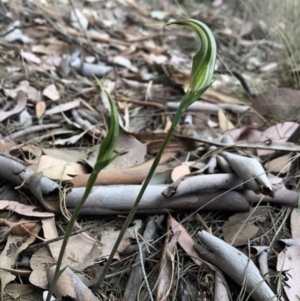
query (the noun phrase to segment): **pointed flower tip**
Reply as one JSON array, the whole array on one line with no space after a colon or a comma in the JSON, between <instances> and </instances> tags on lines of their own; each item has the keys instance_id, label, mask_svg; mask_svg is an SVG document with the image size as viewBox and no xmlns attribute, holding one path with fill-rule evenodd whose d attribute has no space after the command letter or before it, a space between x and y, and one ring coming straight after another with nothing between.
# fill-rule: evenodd
<instances>
[{"instance_id":1,"label":"pointed flower tip","mask_svg":"<svg viewBox=\"0 0 300 301\"><path fill-rule=\"evenodd\" d=\"M93 75L95 79L97 84L102 92L103 90L104 92L104 89L99 79L94 75Z\"/></svg>"},{"instance_id":2,"label":"pointed flower tip","mask_svg":"<svg viewBox=\"0 0 300 301\"><path fill-rule=\"evenodd\" d=\"M166 26L173 25L182 25L187 26L193 29L198 35L201 41L201 47L199 51L193 58L192 70L190 82L190 86L189 90L193 93L201 96L205 91L212 83L215 65L216 59L217 48L215 39L212 32L207 25L200 21L192 19L187 19L185 20L173 21L166 24Z\"/></svg>"}]
</instances>

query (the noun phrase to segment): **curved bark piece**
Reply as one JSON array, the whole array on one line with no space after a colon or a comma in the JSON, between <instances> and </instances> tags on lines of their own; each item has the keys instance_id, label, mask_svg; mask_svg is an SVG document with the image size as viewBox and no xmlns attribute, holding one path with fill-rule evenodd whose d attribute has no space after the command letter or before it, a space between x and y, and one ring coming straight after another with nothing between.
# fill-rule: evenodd
<instances>
[{"instance_id":1,"label":"curved bark piece","mask_svg":"<svg viewBox=\"0 0 300 301\"><path fill-rule=\"evenodd\" d=\"M252 261L240 251L223 241L205 231L198 232L198 236L203 244L195 244L194 247L203 258L216 266L234 280L237 284L241 285L246 284L246 290L255 301L278 301L277 297L270 288L261 276L259 271Z\"/></svg>"},{"instance_id":2,"label":"curved bark piece","mask_svg":"<svg viewBox=\"0 0 300 301\"><path fill-rule=\"evenodd\" d=\"M295 245L300 245L300 239L298 238L296 239L281 239L278 241L282 243L283 244L285 245L283 246L289 246L287 247Z\"/></svg>"},{"instance_id":3,"label":"curved bark piece","mask_svg":"<svg viewBox=\"0 0 300 301\"><path fill-rule=\"evenodd\" d=\"M268 284L269 286L271 282L270 281L269 271L268 262L268 253L269 252L265 251L261 253L260 253L258 257L258 263L260 272L262 276Z\"/></svg>"},{"instance_id":4,"label":"curved bark piece","mask_svg":"<svg viewBox=\"0 0 300 301\"><path fill-rule=\"evenodd\" d=\"M243 180L245 181L245 186L249 189L253 191L258 194L262 193L269 196L274 197L274 189L269 182L269 181L264 169L261 164L257 159L243 156L236 154L223 151L219 154L224 157L232 170Z\"/></svg>"},{"instance_id":5,"label":"curved bark piece","mask_svg":"<svg viewBox=\"0 0 300 301\"><path fill-rule=\"evenodd\" d=\"M175 196L170 198L166 198L161 194L168 185L149 185L140 203L138 210L139 213L154 213L165 212L166 209L171 211L176 210L195 210L202 207L206 210L242 211L249 211L249 205L245 197L235 191L231 191L218 198L224 191L220 190L216 191L202 192L194 192L195 189L187 187L181 191L177 192ZM120 214L129 212L133 205L140 190L141 185L111 185L107 186L101 186L95 187L89 196L81 211L81 214L92 215ZM68 209L72 211L83 196L84 188L74 188L66 197L66 204ZM215 197L217 199L212 201Z\"/></svg>"},{"instance_id":6,"label":"curved bark piece","mask_svg":"<svg viewBox=\"0 0 300 301\"><path fill-rule=\"evenodd\" d=\"M249 202L250 204L252 203L256 203L263 202L263 203L267 202L289 206L297 208L298 206L299 197L299 193L295 191L290 190L283 188L276 190L274 198L268 196L258 195L253 192L249 190L244 190L246 191L241 192Z\"/></svg>"},{"instance_id":7,"label":"curved bark piece","mask_svg":"<svg viewBox=\"0 0 300 301\"><path fill-rule=\"evenodd\" d=\"M256 203L260 201L266 202L277 203L297 207L298 203L299 193L285 189L280 189L276 191L274 198L262 195L258 195L251 191L227 191L232 188L239 189L244 189L241 179L232 174L219 174L215 175L204 175L189 177L182 181L175 187L171 185L150 185L147 189L138 209L139 213L154 213L165 212L165 209L172 210L195 210L201 207L206 210L245 211L249 209L249 203ZM129 212L140 190L141 185L111 185L107 186L96 186L89 197L82 210L81 214L93 215L118 214ZM83 196L84 188L73 188L71 192L66 196L66 201L68 209L73 210L78 202ZM171 188L175 190L171 193L172 197L165 198L162 193Z\"/></svg>"},{"instance_id":8,"label":"curved bark piece","mask_svg":"<svg viewBox=\"0 0 300 301\"><path fill-rule=\"evenodd\" d=\"M215 275L214 292L214 301L230 301L229 297L228 292L225 285L223 281L224 281L216 271L214 274Z\"/></svg>"},{"instance_id":9,"label":"curved bark piece","mask_svg":"<svg viewBox=\"0 0 300 301\"><path fill-rule=\"evenodd\" d=\"M60 297L64 300L70 300L91 301L97 301L99 300L92 292L82 281L68 266L59 279L55 287L54 293L56 297ZM55 271L55 265L48 270L47 276L50 283L53 279Z\"/></svg>"},{"instance_id":10,"label":"curved bark piece","mask_svg":"<svg viewBox=\"0 0 300 301\"><path fill-rule=\"evenodd\" d=\"M12 156L8 155L0 154L0 178L5 179L19 186L24 184L24 188L28 188L33 194L42 204L48 211L53 212L60 212L59 205L57 194L54 200L55 201L45 200L45 197L51 197L52 193L56 193L58 189L58 184L51 180L45 177L43 177L41 173L33 173L26 170L26 163Z\"/></svg>"}]
</instances>

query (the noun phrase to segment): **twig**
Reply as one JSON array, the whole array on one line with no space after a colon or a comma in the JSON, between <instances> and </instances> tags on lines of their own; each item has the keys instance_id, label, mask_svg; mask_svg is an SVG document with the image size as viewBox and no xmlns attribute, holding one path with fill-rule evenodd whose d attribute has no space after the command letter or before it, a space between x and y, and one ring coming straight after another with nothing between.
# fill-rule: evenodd
<instances>
[{"instance_id":1,"label":"twig","mask_svg":"<svg viewBox=\"0 0 300 301\"><path fill-rule=\"evenodd\" d=\"M119 275L121 274L130 272L133 268L138 266L142 263L139 262L136 262L129 267L122 270L118 271L117 272L106 275L104 279L108 279ZM161 250L158 250L147 257L142 259L144 261L142 262L149 260L153 258L160 253L161 253ZM119 263L118 261L117 263Z\"/></svg>"},{"instance_id":2,"label":"twig","mask_svg":"<svg viewBox=\"0 0 300 301\"><path fill-rule=\"evenodd\" d=\"M147 277L145 270L143 258L143 253L141 245L143 245L139 243L139 239L135 228L134 227L134 231L136 238L137 244L139 249L140 259L140 263L142 271L142 272L145 282L147 288L151 301L154 301L150 287L148 282Z\"/></svg>"},{"instance_id":3,"label":"twig","mask_svg":"<svg viewBox=\"0 0 300 301\"><path fill-rule=\"evenodd\" d=\"M11 140L19 138L36 132L48 129L61 127L61 124L57 124L53 123L55 124L49 124L33 126L29 128L24 129L13 133L4 137L6 139L11 139Z\"/></svg>"},{"instance_id":4,"label":"twig","mask_svg":"<svg viewBox=\"0 0 300 301\"><path fill-rule=\"evenodd\" d=\"M204 139L194 138L192 139L195 141L206 143L212 145L223 147L224 149L229 148L244 148L261 149L272 150L281 151L296 152L300 152L300 145L296 145L293 143L282 143L270 142L272 143L268 144L265 142L238 142L230 145L216 141L212 141ZM175 135L174 137L181 138L186 138L186 136L179 135Z\"/></svg>"},{"instance_id":5,"label":"twig","mask_svg":"<svg viewBox=\"0 0 300 301\"><path fill-rule=\"evenodd\" d=\"M46 241L29 246L26 250L27 251L33 251L39 248L49 245L49 244L63 239L64 237L64 235L62 235L55 238L51 239L50 239ZM95 227L94 226L93 224L92 226L86 227L76 231L72 232L71 236L73 236L89 230Z\"/></svg>"}]
</instances>

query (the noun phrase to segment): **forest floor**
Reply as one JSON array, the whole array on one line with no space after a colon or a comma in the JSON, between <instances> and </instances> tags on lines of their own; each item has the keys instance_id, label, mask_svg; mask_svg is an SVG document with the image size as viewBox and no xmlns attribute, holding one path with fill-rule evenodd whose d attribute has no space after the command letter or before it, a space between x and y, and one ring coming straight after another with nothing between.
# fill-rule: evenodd
<instances>
[{"instance_id":1,"label":"forest floor","mask_svg":"<svg viewBox=\"0 0 300 301\"><path fill-rule=\"evenodd\" d=\"M81 198L97 159L97 153L110 125L109 103L101 95L94 76L98 78L118 106L120 133L116 151L120 155L98 175L92 194L83 208L76 227L76 233L70 238L63 262L70 268L54 292L57 299L67 297L71 300L198 300L276 300L300 300L300 224L298 208L299 197L300 79L300 37L298 21L300 10L299 1L241 1L147 1L133 0L89 1L67 0L45 1L11 0L0 2L0 141L1 249L0 262L1 300L41 300L53 277L51 266L55 266L66 226L77 203ZM163 26L168 22L182 19L196 19L206 24L213 31L217 44L217 61L213 85L183 115L175 134L166 149L132 223L123 240L104 280L94 293L87 288L94 285L153 161L171 125L172 119L184 94L189 89L192 60L201 47L198 35L186 26Z\"/></svg>"}]
</instances>

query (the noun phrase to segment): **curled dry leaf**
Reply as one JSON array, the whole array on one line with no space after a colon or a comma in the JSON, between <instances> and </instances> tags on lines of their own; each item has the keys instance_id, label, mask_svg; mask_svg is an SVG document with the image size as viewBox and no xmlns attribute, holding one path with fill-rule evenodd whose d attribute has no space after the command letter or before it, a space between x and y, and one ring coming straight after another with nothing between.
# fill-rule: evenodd
<instances>
[{"instance_id":1,"label":"curled dry leaf","mask_svg":"<svg viewBox=\"0 0 300 301\"><path fill-rule=\"evenodd\" d=\"M20 223L22 224L17 223L13 223L16 225L11 225L12 229L11 230L12 235L23 236L31 232L32 230L36 225L36 223L31 222L28 222L24 223Z\"/></svg>"},{"instance_id":2,"label":"curled dry leaf","mask_svg":"<svg viewBox=\"0 0 300 301\"><path fill-rule=\"evenodd\" d=\"M112 68L109 66L102 65L98 64L92 64L84 62L79 58L77 58L73 61L72 61L70 65L78 72L84 76L93 76L91 75L98 76L102 76L109 72Z\"/></svg>"},{"instance_id":3,"label":"curled dry leaf","mask_svg":"<svg viewBox=\"0 0 300 301\"><path fill-rule=\"evenodd\" d=\"M168 298L172 285L173 281L175 264L174 251L176 246L177 240L180 234L180 231L176 231L174 235L169 243L164 246L165 250L163 258L161 260L160 267L160 271L158 279L157 293L157 297L156 299L160 301L166 301Z\"/></svg>"},{"instance_id":4,"label":"curled dry leaf","mask_svg":"<svg viewBox=\"0 0 300 301\"><path fill-rule=\"evenodd\" d=\"M202 261L200 260L198 255L194 248L193 249L194 242L192 238L188 233L186 229L179 223L170 215L169 214L170 221L171 219L171 224L172 230L174 234L177 232L181 232L178 238L178 242L179 244L191 258L196 264L200 266L202 265Z\"/></svg>"},{"instance_id":5,"label":"curled dry leaf","mask_svg":"<svg viewBox=\"0 0 300 301\"><path fill-rule=\"evenodd\" d=\"M40 119L43 115L45 111L46 107L46 103L44 101L41 101L37 102L37 103L35 107L36 115L37 119Z\"/></svg>"},{"instance_id":6,"label":"curled dry leaf","mask_svg":"<svg viewBox=\"0 0 300 301\"><path fill-rule=\"evenodd\" d=\"M218 164L225 173L233 173L233 172L225 158L219 155L216 156L217 162Z\"/></svg>"},{"instance_id":7,"label":"curled dry leaf","mask_svg":"<svg viewBox=\"0 0 300 301\"><path fill-rule=\"evenodd\" d=\"M21 24L19 20L16 20L8 26L5 32L7 32L7 34L1 32L1 36L2 35L4 34L3 39L8 42L21 41L26 44L31 42L31 39L27 36L23 34L19 27L20 27L20 23Z\"/></svg>"},{"instance_id":8,"label":"curled dry leaf","mask_svg":"<svg viewBox=\"0 0 300 301\"><path fill-rule=\"evenodd\" d=\"M259 161L253 158L250 158L231 153L227 152L223 152L219 154L225 158L229 165L232 170L244 181L247 188L253 191L258 194L260 193L274 197L275 190L274 189L269 182L268 178L262 166Z\"/></svg>"},{"instance_id":9,"label":"curled dry leaf","mask_svg":"<svg viewBox=\"0 0 300 301\"><path fill-rule=\"evenodd\" d=\"M186 175L190 174L190 170L188 166L184 164L180 165L174 168L172 172L171 177L174 182L180 178Z\"/></svg>"},{"instance_id":10,"label":"curled dry leaf","mask_svg":"<svg viewBox=\"0 0 300 301\"><path fill-rule=\"evenodd\" d=\"M7 227L7 229L1 233L0 237L1 242L10 232L12 235L23 236L29 233L36 225L36 223L25 221L21 222L13 222L6 219L0 219L0 226L3 227Z\"/></svg>"},{"instance_id":11,"label":"curled dry leaf","mask_svg":"<svg viewBox=\"0 0 300 301\"><path fill-rule=\"evenodd\" d=\"M228 131L234 129L234 127L232 123L228 118L223 111L224 110L219 109L218 112L218 116L221 132L223 133Z\"/></svg>"},{"instance_id":12,"label":"curled dry leaf","mask_svg":"<svg viewBox=\"0 0 300 301\"><path fill-rule=\"evenodd\" d=\"M21 90L19 90L16 97L17 99L17 104L12 110L8 111L6 111L0 110L0 123L9 117L19 113L25 109L27 102L27 98L25 93Z\"/></svg>"},{"instance_id":13,"label":"curled dry leaf","mask_svg":"<svg viewBox=\"0 0 300 301\"><path fill-rule=\"evenodd\" d=\"M38 65L41 63L41 59L34 54L33 53L21 51L21 54L20 54L26 61L34 63Z\"/></svg>"},{"instance_id":14,"label":"curled dry leaf","mask_svg":"<svg viewBox=\"0 0 300 301\"><path fill-rule=\"evenodd\" d=\"M53 84L52 84L48 86L43 90L42 94L47 97L51 100L56 101L60 98L60 95L55 85Z\"/></svg>"},{"instance_id":15,"label":"curled dry leaf","mask_svg":"<svg viewBox=\"0 0 300 301\"><path fill-rule=\"evenodd\" d=\"M54 213L46 212L40 212L36 211L38 208L34 206L31 206L23 204L18 202L12 201L1 200L0 205L0 210L7 210L12 211L19 214L24 216L37 217L45 218L48 217L53 217L54 215Z\"/></svg>"}]
</instances>

